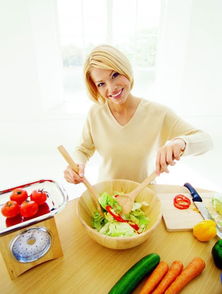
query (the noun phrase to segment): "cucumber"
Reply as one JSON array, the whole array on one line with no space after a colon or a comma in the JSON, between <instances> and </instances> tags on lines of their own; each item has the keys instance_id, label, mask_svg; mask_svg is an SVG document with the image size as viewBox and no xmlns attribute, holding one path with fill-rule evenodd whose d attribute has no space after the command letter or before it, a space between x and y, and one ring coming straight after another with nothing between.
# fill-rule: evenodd
<instances>
[{"instance_id":1,"label":"cucumber","mask_svg":"<svg viewBox=\"0 0 222 294\"><path fill-rule=\"evenodd\" d=\"M109 292L108 294L128 294L132 293L132 292L138 284L145 276L146 275L151 273L159 263L160 261L160 257L158 254L152 253L146 256L145 256L141 259L128 270L118 281L112 288Z\"/></svg>"}]
</instances>

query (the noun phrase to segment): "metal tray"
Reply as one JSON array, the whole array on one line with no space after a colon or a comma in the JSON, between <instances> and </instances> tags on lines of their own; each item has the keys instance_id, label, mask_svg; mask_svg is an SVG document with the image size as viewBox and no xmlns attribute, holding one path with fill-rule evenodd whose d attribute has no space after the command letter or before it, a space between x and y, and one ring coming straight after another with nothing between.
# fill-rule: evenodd
<instances>
[{"instance_id":1,"label":"metal tray","mask_svg":"<svg viewBox=\"0 0 222 294\"><path fill-rule=\"evenodd\" d=\"M67 192L62 188L59 184L52 180L41 180L29 183L15 187L0 191L0 210L5 203L10 200L10 196L13 190L17 188L21 188L26 190L29 196L33 190L37 190L42 189L48 193L48 197L46 202L49 208L49 212L45 214L28 219L24 220L21 222L11 226L7 226L6 219L0 212L0 235L22 228L34 223L39 222L43 220L53 216L57 213L64 208L68 200Z\"/></svg>"}]
</instances>

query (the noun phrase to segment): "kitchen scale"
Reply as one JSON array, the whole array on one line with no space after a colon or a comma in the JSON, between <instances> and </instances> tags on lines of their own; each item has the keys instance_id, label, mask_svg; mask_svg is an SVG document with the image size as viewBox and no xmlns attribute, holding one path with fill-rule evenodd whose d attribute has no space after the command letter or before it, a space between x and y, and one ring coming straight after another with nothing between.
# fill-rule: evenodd
<instances>
[{"instance_id":1,"label":"kitchen scale","mask_svg":"<svg viewBox=\"0 0 222 294\"><path fill-rule=\"evenodd\" d=\"M26 271L42 263L62 256L63 254L56 225L54 215L65 207L68 198L66 193L55 181L49 180L40 180L35 182L34 182L2 191L0 191L0 209L8 201L13 190L17 188L25 189L29 196L33 190L42 190L46 191L48 195L46 203L39 207L39 212L32 218L25 220L19 217L14 219L6 219L0 212L0 251L10 276L12 280Z\"/></svg>"}]
</instances>

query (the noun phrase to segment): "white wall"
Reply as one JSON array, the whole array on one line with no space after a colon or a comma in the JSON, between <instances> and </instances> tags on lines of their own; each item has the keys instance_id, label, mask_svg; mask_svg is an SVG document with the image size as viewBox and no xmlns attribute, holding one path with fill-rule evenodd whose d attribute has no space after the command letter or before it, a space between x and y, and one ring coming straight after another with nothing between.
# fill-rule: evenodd
<instances>
[{"instance_id":1,"label":"white wall","mask_svg":"<svg viewBox=\"0 0 222 294\"><path fill-rule=\"evenodd\" d=\"M56 4L55 0L37 0L17 0L0 1L0 40L1 44L0 49L0 79L1 83L0 90L0 120L5 119L15 119L38 118L43 115L45 107L50 105L52 99L60 103L62 94L61 57L59 53L59 45L57 33Z\"/></svg>"},{"instance_id":2,"label":"white wall","mask_svg":"<svg viewBox=\"0 0 222 294\"><path fill-rule=\"evenodd\" d=\"M222 1L218 0L163 0L163 5L161 29L159 44L156 87L157 92L163 102L171 104L177 110L190 115L222 115L222 89L221 85L222 67L222 60L221 56L222 48L222 20L221 16L222 8Z\"/></svg>"},{"instance_id":3,"label":"white wall","mask_svg":"<svg viewBox=\"0 0 222 294\"><path fill-rule=\"evenodd\" d=\"M214 144L213 150L199 157L190 157L183 161L180 171L184 172L184 177L198 185L198 181L203 182L206 188L215 186L218 189L222 189L220 167L222 163L221 151L222 143L222 89L221 85L222 79L222 60L221 56L222 48L222 20L221 16L222 8L222 1L218 0L163 0L161 31L159 45L157 69L156 90L157 96L160 102L167 104L195 126L204 130L211 134ZM178 169L172 169L171 175L171 181L178 176ZM162 176L164 182L169 181L169 176ZM195 178L192 176L196 174Z\"/></svg>"},{"instance_id":4,"label":"white wall","mask_svg":"<svg viewBox=\"0 0 222 294\"><path fill-rule=\"evenodd\" d=\"M62 121L50 118L46 112L46 108L61 103L63 91L62 68L62 60L60 52L57 28L57 6L55 0L9 0L0 2L0 190L17 185L44 178L63 178L64 163L55 148L60 144L76 143L71 132L75 133L76 129L68 119Z\"/></svg>"},{"instance_id":5,"label":"white wall","mask_svg":"<svg viewBox=\"0 0 222 294\"><path fill-rule=\"evenodd\" d=\"M56 146L63 144L71 151L79 136L82 123L82 116L76 117L69 116L65 119L47 116L44 106L48 107L55 101L60 104L62 95L61 58L59 51L57 28L56 0L16 0L0 1L0 149L0 189L45 177L62 180L63 176L63 169L66 165L56 150ZM222 0L163 0L166 5L163 11L162 26L159 45L156 90L159 96L159 101L169 105L195 125L206 130L212 135L215 145L214 150L202 156L184 160L176 167L172 169L170 175L160 175L159 182L182 184L186 181L209 188L222 189L220 170L222 165L222 159L220 155L222 148L221 128L222 122L222 107L221 103L222 91L220 83L222 72L221 56L222 48L222 21L219 16L222 9ZM94 161L89 177L94 183L98 163Z\"/></svg>"},{"instance_id":6,"label":"white wall","mask_svg":"<svg viewBox=\"0 0 222 294\"><path fill-rule=\"evenodd\" d=\"M180 97L180 90L184 65L186 61L185 57L187 48L187 41L190 31L190 19L192 7L192 0L182 1L184 0L162 0L162 11L158 45L156 83L155 91L160 102L167 104L174 108L176 110L180 109L181 100Z\"/></svg>"},{"instance_id":7,"label":"white wall","mask_svg":"<svg viewBox=\"0 0 222 294\"><path fill-rule=\"evenodd\" d=\"M205 115L210 116L217 115L222 116L222 89L221 85L222 79L222 60L221 56L222 52L222 0L196 0L192 2L192 8L190 22L190 30L189 37L187 41L186 57L186 61L181 79L181 101L185 101L182 104L185 112L192 114Z\"/></svg>"}]
</instances>

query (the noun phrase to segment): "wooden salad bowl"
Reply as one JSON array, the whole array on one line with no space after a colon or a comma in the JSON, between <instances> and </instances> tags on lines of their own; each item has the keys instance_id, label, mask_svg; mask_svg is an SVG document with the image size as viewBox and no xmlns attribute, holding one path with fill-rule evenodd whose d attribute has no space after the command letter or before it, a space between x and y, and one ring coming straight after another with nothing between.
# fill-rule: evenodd
<instances>
[{"instance_id":1,"label":"wooden salad bowl","mask_svg":"<svg viewBox=\"0 0 222 294\"><path fill-rule=\"evenodd\" d=\"M157 226L160 222L162 215L161 204L159 199L153 190L147 187L145 187L143 191L137 195L136 201L140 202L145 201L150 205L142 207L145 213L149 218L150 222L146 231L142 233L135 236L129 237L112 237L104 235L100 233L96 230L92 228L92 214L96 211L96 207L95 203L90 195L90 192L87 190L82 194L78 201L77 209L77 213L80 220L86 231L91 238L101 245L108 248L115 249L125 249L132 248L139 245L148 239ZM126 194L136 188L139 184L135 182L127 180L112 180L98 183L93 186L98 192L99 194L105 192L112 194L119 192L120 193L122 192Z\"/></svg>"}]
</instances>

